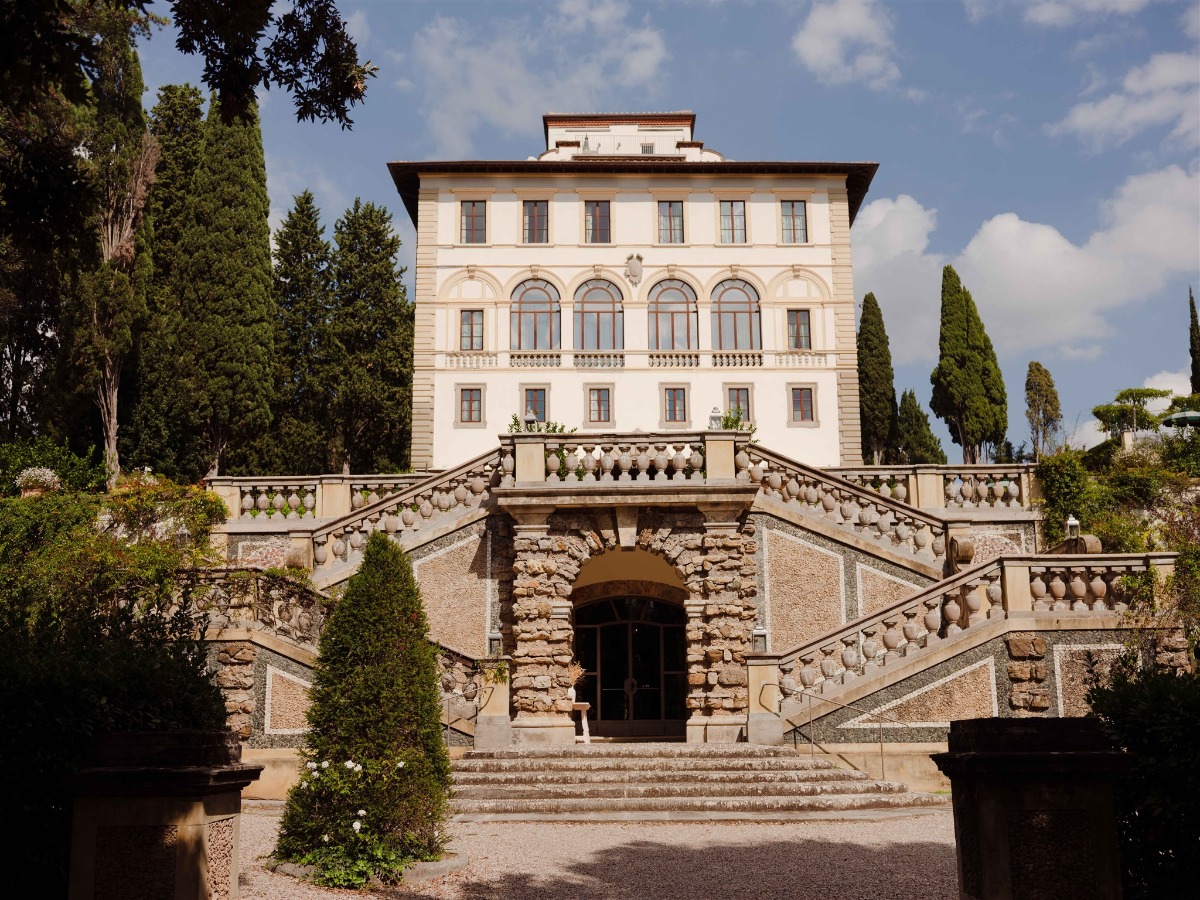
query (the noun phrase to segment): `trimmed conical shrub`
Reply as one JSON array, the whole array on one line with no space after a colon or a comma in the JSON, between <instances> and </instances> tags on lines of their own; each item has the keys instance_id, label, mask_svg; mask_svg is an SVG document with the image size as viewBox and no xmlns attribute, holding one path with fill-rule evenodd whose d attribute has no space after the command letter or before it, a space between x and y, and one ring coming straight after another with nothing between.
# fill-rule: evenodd
<instances>
[{"instance_id":1,"label":"trimmed conical shrub","mask_svg":"<svg viewBox=\"0 0 1200 900\"><path fill-rule=\"evenodd\" d=\"M450 776L448 756L441 735L436 653L427 636L427 622L409 557L387 537L378 532L369 539L359 571L350 580L321 637L308 718L310 728L302 754L301 780L289 793L276 852L278 858L316 866L316 880L329 885L362 886L372 874L393 881L409 861L436 858L441 853Z\"/></svg>"}]
</instances>

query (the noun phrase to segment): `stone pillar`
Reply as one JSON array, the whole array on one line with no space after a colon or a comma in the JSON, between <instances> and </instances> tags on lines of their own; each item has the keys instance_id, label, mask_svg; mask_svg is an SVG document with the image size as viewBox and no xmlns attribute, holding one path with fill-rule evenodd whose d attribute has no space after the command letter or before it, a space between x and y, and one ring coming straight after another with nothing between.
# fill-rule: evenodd
<instances>
[{"instance_id":1,"label":"stone pillar","mask_svg":"<svg viewBox=\"0 0 1200 900\"><path fill-rule=\"evenodd\" d=\"M951 778L961 900L1012 900L1035 897L1087 897L1096 900L1118 900L1122 895L1112 780L1128 766L1128 756L1110 748L1095 718L1013 720L992 718L951 722L947 752L931 755L940 770Z\"/></svg>"},{"instance_id":2,"label":"stone pillar","mask_svg":"<svg viewBox=\"0 0 1200 900\"><path fill-rule=\"evenodd\" d=\"M69 900L118 900L135 895L180 900L206 900L217 897L235 900L238 896L239 819L242 788L258 778L263 766L240 763L241 746L234 734L219 731L109 735L99 741L96 766L76 774L69 889Z\"/></svg>"},{"instance_id":3,"label":"stone pillar","mask_svg":"<svg viewBox=\"0 0 1200 900\"><path fill-rule=\"evenodd\" d=\"M780 673L777 656L764 659L750 659L748 667L749 709L747 728L747 741L751 743L773 745L783 743L783 721L780 715L781 692L779 687Z\"/></svg>"},{"instance_id":4,"label":"stone pillar","mask_svg":"<svg viewBox=\"0 0 1200 900\"><path fill-rule=\"evenodd\" d=\"M479 696L479 705L474 736L474 749L497 749L507 747L512 743L512 726L509 712L510 702L511 657L501 657L502 665L491 669L485 669Z\"/></svg>"},{"instance_id":5,"label":"stone pillar","mask_svg":"<svg viewBox=\"0 0 1200 900\"><path fill-rule=\"evenodd\" d=\"M574 743L575 731L566 690L568 683L566 667L573 657L570 592L582 561L589 555L584 540L568 534L551 534L548 522L552 507L515 510L513 608L512 694L516 717L512 724L514 742L518 744Z\"/></svg>"}]
</instances>

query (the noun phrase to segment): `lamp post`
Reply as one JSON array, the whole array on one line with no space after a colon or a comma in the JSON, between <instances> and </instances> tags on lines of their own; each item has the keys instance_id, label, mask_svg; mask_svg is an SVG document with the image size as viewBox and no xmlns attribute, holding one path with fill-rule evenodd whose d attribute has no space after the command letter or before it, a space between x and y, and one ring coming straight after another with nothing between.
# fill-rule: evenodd
<instances>
[{"instance_id":1,"label":"lamp post","mask_svg":"<svg viewBox=\"0 0 1200 900\"><path fill-rule=\"evenodd\" d=\"M722 423L722 415L719 407L714 406L709 417L709 430L720 430Z\"/></svg>"},{"instance_id":2,"label":"lamp post","mask_svg":"<svg viewBox=\"0 0 1200 900\"><path fill-rule=\"evenodd\" d=\"M1075 538L1079 536L1080 521L1071 513L1066 521L1066 530L1068 538Z\"/></svg>"}]
</instances>

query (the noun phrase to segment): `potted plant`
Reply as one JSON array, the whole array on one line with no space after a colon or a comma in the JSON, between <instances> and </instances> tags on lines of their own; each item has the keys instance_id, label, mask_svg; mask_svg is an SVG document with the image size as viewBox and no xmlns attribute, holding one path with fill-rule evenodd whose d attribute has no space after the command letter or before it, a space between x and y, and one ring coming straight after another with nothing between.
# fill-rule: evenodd
<instances>
[{"instance_id":1,"label":"potted plant","mask_svg":"<svg viewBox=\"0 0 1200 900\"><path fill-rule=\"evenodd\" d=\"M574 703L576 699L576 685L584 679L585 675L585 668L576 660L571 660L566 667L566 672L568 684L567 693L567 698Z\"/></svg>"},{"instance_id":2,"label":"potted plant","mask_svg":"<svg viewBox=\"0 0 1200 900\"><path fill-rule=\"evenodd\" d=\"M42 496L46 491L61 489L61 482L55 472L47 467L38 466L24 469L17 476L14 483L23 498Z\"/></svg>"}]
</instances>

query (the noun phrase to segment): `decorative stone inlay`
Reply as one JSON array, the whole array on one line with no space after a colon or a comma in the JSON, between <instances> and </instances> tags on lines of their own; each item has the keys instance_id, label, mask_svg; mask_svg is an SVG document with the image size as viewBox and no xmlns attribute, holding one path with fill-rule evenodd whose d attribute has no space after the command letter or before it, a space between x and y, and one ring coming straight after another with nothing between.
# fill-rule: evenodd
<instances>
[{"instance_id":1,"label":"decorative stone inlay","mask_svg":"<svg viewBox=\"0 0 1200 900\"><path fill-rule=\"evenodd\" d=\"M729 510L715 508L708 516L690 509L643 509L639 516L635 546L658 555L671 564L687 589L688 709L697 716L742 714L749 707L745 655L751 647L753 622L756 616L755 525L727 521ZM617 550L619 541L609 509L554 513L514 509L515 525L512 599L503 615L511 649L513 702L518 719L570 712L566 666L572 658L571 589L583 562L594 555Z\"/></svg>"},{"instance_id":2,"label":"decorative stone inlay","mask_svg":"<svg viewBox=\"0 0 1200 900\"><path fill-rule=\"evenodd\" d=\"M208 827L208 861L210 900L229 900L236 893L232 884L235 867L234 853L235 849L235 819L231 817L211 822Z\"/></svg>"},{"instance_id":3,"label":"decorative stone inlay","mask_svg":"<svg viewBox=\"0 0 1200 900\"><path fill-rule=\"evenodd\" d=\"M900 722L912 727L933 728L948 728L951 720L989 717L998 715L994 657L989 656L906 694L867 713L848 720L840 728L877 729L882 721L884 729L901 729Z\"/></svg>"},{"instance_id":4,"label":"decorative stone inlay","mask_svg":"<svg viewBox=\"0 0 1200 900\"><path fill-rule=\"evenodd\" d=\"M142 826L114 825L96 829L94 900L153 900L175 896L176 859L178 838L178 826L148 825Z\"/></svg>"},{"instance_id":5,"label":"decorative stone inlay","mask_svg":"<svg viewBox=\"0 0 1200 900\"><path fill-rule=\"evenodd\" d=\"M300 734L307 730L306 713L310 704L309 694L311 683L269 665L266 671L266 710L264 730L267 734Z\"/></svg>"}]
</instances>

